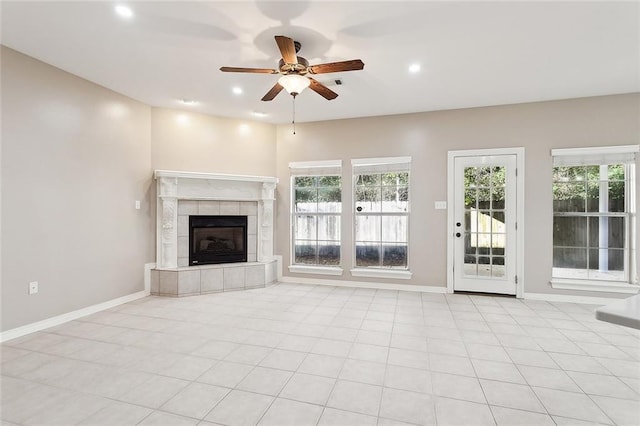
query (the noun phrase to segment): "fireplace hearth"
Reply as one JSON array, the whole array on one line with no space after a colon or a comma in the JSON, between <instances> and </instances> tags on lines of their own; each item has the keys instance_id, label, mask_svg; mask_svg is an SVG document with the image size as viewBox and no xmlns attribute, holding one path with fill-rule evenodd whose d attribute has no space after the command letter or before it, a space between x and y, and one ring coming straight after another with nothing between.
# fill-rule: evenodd
<instances>
[{"instance_id":1,"label":"fireplace hearth","mask_svg":"<svg viewBox=\"0 0 640 426\"><path fill-rule=\"evenodd\" d=\"M198 265L243 262L247 262L247 216L197 215L198 216L189 216L189 265L194 266Z\"/></svg>"}]
</instances>

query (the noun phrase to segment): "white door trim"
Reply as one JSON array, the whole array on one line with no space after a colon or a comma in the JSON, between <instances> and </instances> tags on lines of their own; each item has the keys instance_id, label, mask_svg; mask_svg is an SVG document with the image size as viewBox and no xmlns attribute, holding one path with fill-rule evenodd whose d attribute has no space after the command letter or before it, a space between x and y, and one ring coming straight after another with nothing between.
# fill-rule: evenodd
<instances>
[{"instance_id":1,"label":"white door trim","mask_svg":"<svg viewBox=\"0 0 640 426\"><path fill-rule=\"evenodd\" d=\"M516 205L517 238L516 245L516 274L518 278L516 285L516 297L521 299L524 295L524 286L525 282L524 271L524 237L525 233L524 220L524 211L525 187L524 183L525 169L525 147L517 147L515 148L480 149L476 150L456 150L448 152L447 185L447 204L448 208L447 217L447 293L453 293L454 275L453 276L454 254L454 178L455 173L454 160L457 157L504 155L515 155L517 172L516 188L517 192Z\"/></svg>"}]
</instances>

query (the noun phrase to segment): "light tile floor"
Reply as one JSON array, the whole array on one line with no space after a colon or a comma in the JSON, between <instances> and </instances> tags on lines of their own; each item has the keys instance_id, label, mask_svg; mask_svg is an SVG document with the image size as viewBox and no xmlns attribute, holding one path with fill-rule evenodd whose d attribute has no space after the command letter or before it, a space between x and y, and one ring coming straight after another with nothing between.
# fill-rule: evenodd
<instances>
[{"instance_id":1,"label":"light tile floor","mask_svg":"<svg viewBox=\"0 0 640 426\"><path fill-rule=\"evenodd\" d=\"M149 297L2 344L1 424L88 425L345 425L455 425L640 425L640 332L594 320L593 306L474 295L451 295L305 285L279 284L262 289L176 299Z\"/></svg>"}]
</instances>

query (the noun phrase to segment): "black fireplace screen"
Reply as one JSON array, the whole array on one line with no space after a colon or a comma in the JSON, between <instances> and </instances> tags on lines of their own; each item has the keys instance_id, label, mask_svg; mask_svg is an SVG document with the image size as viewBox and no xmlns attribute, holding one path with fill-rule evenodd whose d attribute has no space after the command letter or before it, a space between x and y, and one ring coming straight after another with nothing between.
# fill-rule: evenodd
<instances>
[{"instance_id":1,"label":"black fireplace screen","mask_svg":"<svg viewBox=\"0 0 640 426\"><path fill-rule=\"evenodd\" d=\"M196 265L241 262L247 262L247 216L189 216L189 265Z\"/></svg>"}]
</instances>

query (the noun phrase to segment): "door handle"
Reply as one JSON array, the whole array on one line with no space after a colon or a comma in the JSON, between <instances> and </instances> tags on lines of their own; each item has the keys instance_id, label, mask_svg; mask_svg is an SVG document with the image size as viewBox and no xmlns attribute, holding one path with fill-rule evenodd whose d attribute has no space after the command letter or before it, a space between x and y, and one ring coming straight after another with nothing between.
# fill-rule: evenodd
<instances>
[{"instance_id":1,"label":"door handle","mask_svg":"<svg viewBox=\"0 0 640 426\"><path fill-rule=\"evenodd\" d=\"M461 238L461 233L459 232L458 232L454 235L459 238L460 236Z\"/></svg>"}]
</instances>

